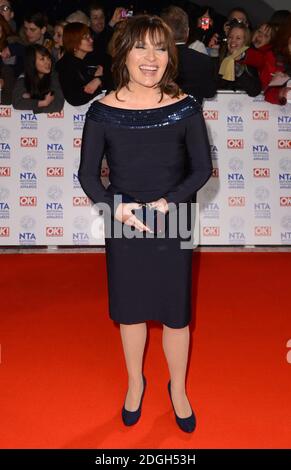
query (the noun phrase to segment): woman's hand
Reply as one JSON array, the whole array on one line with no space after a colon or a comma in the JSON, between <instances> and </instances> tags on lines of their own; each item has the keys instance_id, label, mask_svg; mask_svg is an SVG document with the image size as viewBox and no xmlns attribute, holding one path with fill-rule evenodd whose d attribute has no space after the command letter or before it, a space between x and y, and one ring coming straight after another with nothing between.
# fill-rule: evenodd
<instances>
[{"instance_id":1,"label":"woman's hand","mask_svg":"<svg viewBox=\"0 0 291 470\"><path fill-rule=\"evenodd\" d=\"M122 7L117 7L114 11L113 15L110 21L109 20L109 24L112 28L113 27L120 21L124 19L122 16L122 12L124 8Z\"/></svg>"},{"instance_id":2,"label":"woman's hand","mask_svg":"<svg viewBox=\"0 0 291 470\"><path fill-rule=\"evenodd\" d=\"M288 98L288 94L291 90L291 87L283 87L279 92L279 98L281 99L283 98L287 100Z\"/></svg>"},{"instance_id":3,"label":"woman's hand","mask_svg":"<svg viewBox=\"0 0 291 470\"><path fill-rule=\"evenodd\" d=\"M133 209L138 209L142 206L141 205L137 203L120 203L117 207L115 214L115 219L127 225L135 227L135 228L141 232L143 231L147 231L151 233L153 233L150 229L139 220L132 212Z\"/></svg>"},{"instance_id":4,"label":"woman's hand","mask_svg":"<svg viewBox=\"0 0 291 470\"><path fill-rule=\"evenodd\" d=\"M220 47L220 45L218 41L219 41L219 37L218 33L215 33L211 38L208 44L209 49L210 48L214 48L219 49Z\"/></svg>"},{"instance_id":5,"label":"woman's hand","mask_svg":"<svg viewBox=\"0 0 291 470\"><path fill-rule=\"evenodd\" d=\"M154 208L165 214L169 211L169 209L167 201L165 198L161 198L159 199L146 204L151 208Z\"/></svg>"},{"instance_id":6,"label":"woman's hand","mask_svg":"<svg viewBox=\"0 0 291 470\"><path fill-rule=\"evenodd\" d=\"M44 99L39 101L38 103L38 107L46 107L50 105L54 100L55 99L54 95L50 92L47 94L46 94Z\"/></svg>"},{"instance_id":7,"label":"woman's hand","mask_svg":"<svg viewBox=\"0 0 291 470\"><path fill-rule=\"evenodd\" d=\"M104 66L98 65L94 74L95 77L99 77L103 75L103 67Z\"/></svg>"},{"instance_id":8,"label":"woman's hand","mask_svg":"<svg viewBox=\"0 0 291 470\"><path fill-rule=\"evenodd\" d=\"M95 93L96 90L100 87L102 83L100 79L96 77L85 85L83 89L84 89L85 93L91 94Z\"/></svg>"},{"instance_id":9,"label":"woman's hand","mask_svg":"<svg viewBox=\"0 0 291 470\"><path fill-rule=\"evenodd\" d=\"M4 47L6 48L3 48L0 54L2 58L3 59L5 60L11 57L11 55L10 51L8 47Z\"/></svg>"}]
</instances>

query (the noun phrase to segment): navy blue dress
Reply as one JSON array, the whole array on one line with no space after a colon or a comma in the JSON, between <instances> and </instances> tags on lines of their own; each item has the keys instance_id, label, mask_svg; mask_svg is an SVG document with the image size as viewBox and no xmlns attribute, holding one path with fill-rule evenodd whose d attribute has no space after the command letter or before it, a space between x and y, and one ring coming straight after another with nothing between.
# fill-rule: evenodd
<instances>
[{"instance_id":1,"label":"navy blue dress","mask_svg":"<svg viewBox=\"0 0 291 470\"><path fill-rule=\"evenodd\" d=\"M178 203L184 202L188 208L194 194L204 185L211 175L212 165L206 128L200 104L190 95L179 101L163 107L144 110L131 110L114 107L95 101L87 112L82 139L81 160L78 175L83 190L94 203L107 203L113 215L117 206L113 195L120 194L128 195L138 201L149 202L163 197L179 211ZM170 237L167 228L163 239L156 236L147 239L145 231L142 237L127 238L123 234L120 238L107 236L108 230L116 223L124 227L105 211L105 244L107 268L110 318L118 323L131 324L154 320L162 323L171 328L182 328L188 325L191 319L192 257L192 250L181 248L181 236ZM105 152L109 169L110 185L106 190L100 180L101 161Z\"/></svg>"}]
</instances>

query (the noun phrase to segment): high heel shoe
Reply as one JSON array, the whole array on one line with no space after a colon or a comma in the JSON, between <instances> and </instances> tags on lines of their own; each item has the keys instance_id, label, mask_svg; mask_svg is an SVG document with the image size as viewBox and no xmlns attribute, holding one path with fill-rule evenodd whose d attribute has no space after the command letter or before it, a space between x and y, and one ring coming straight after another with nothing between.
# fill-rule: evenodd
<instances>
[{"instance_id":1,"label":"high heel shoe","mask_svg":"<svg viewBox=\"0 0 291 470\"><path fill-rule=\"evenodd\" d=\"M124 404L122 411L122 416L123 422L126 426L130 426L136 424L138 421L141 415L141 408L146 386L146 379L143 374L143 385L144 385L142 394L139 407L136 411L127 411Z\"/></svg>"},{"instance_id":2,"label":"high heel shoe","mask_svg":"<svg viewBox=\"0 0 291 470\"><path fill-rule=\"evenodd\" d=\"M169 381L168 385L168 389L172 405L177 423L180 429L185 432L190 433L194 431L196 426L196 417L191 407L191 412L192 412L190 416L186 418L182 418L178 417L175 411L172 399L171 392L171 381Z\"/></svg>"}]
</instances>

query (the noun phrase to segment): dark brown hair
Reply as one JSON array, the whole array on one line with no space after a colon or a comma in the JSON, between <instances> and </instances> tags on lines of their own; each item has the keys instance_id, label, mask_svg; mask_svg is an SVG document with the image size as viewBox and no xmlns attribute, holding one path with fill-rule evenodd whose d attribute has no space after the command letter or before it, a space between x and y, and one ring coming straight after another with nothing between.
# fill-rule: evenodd
<instances>
[{"instance_id":1,"label":"dark brown hair","mask_svg":"<svg viewBox=\"0 0 291 470\"><path fill-rule=\"evenodd\" d=\"M291 55L289 51L288 43L291 36L291 13L287 18L286 22L281 25L276 34L273 44L273 49L275 53L276 54L282 56L283 59L286 64L291 64Z\"/></svg>"},{"instance_id":2,"label":"dark brown hair","mask_svg":"<svg viewBox=\"0 0 291 470\"><path fill-rule=\"evenodd\" d=\"M161 91L161 97L160 101L162 101L164 93L169 94L172 98L177 97L182 93L180 89L174 80L177 74L177 65L178 61L176 48L173 36L170 29L160 17L153 15L146 15L142 14L126 19L113 37L109 49L113 59L112 71L116 88L115 96L118 100L118 93L125 85L128 89L128 84L130 79L128 70L126 65L126 61L128 54L132 49L137 41L144 41L147 33L149 33L150 41L154 44L161 41L168 52L169 57L167 66L164 74L158 85Z\"/></svg>"},{"instance_id":3,"label":"dark brown hair","mask_svg":"<svg viewBox=\"0 0 291 470\"><path fill-rule=\"evenodd\" d=\"M13 33L9 24L0 13L0 26L2 29L2 34L0 40L0 51L2 51L7 45L7 39L8 37L13 35Z\"/></svg>"},{"instance_id":4,"label":"dark brown hair","mask_svg":"<svg viewBox=\"0 0 291 470\"><path fill-rule=\"evenodd\" d=\"M272 44L275 38L276 34L276 29L274 25L269 22L263 22L265 23L261 23L252 33L252 40L254 36L259 30L261 28L264 26L269 30L270 34L270 40L269 44Z\"/></svg>"},{"instance_id":5,"label":"dark brown hair","mask_svg":"<svg viewBox=\"0 0 291 470\"><path fill-rule=\"evenodd\" d=\"M90 32L90 28L86 25L82 23L78 22L68 23L64 28L63 33L63 44L65 51L69 53L74 55L74 50L78 48L84 35L91 34Z\"/></svg>"}]
</instances>

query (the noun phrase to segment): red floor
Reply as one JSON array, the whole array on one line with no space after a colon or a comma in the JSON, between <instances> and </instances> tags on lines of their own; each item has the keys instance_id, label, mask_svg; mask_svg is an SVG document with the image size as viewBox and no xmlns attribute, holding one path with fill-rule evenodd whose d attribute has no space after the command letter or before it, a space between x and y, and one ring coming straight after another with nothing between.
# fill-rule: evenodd
<instances>
[{"instance_id":1,"label":"red floor","mask_svg":"<svg viewBox=\"0 0 291 470\"><path fill-rule=\"evenodd\" d=\"M194 254L194 278L198 285L198 294L193 304L192 340L187 387L189 397L197 415L198 429L190 436L177 429L167 391L168 371L161 344L161 325L149 323L149 339L146 350L144 371L148 381L141 420L134 428L127 428L122 424L120 413L127 387L127 380L118 327L108 318L105 264L104 254L51 254L1 255L1 306L0 329L1 356L0 373L0 448L282 448L291 446L291 363L287 362L287 342L291 337L290 285L291 257L288 253L221 253Z\"/></svg>"}]
</instances>

